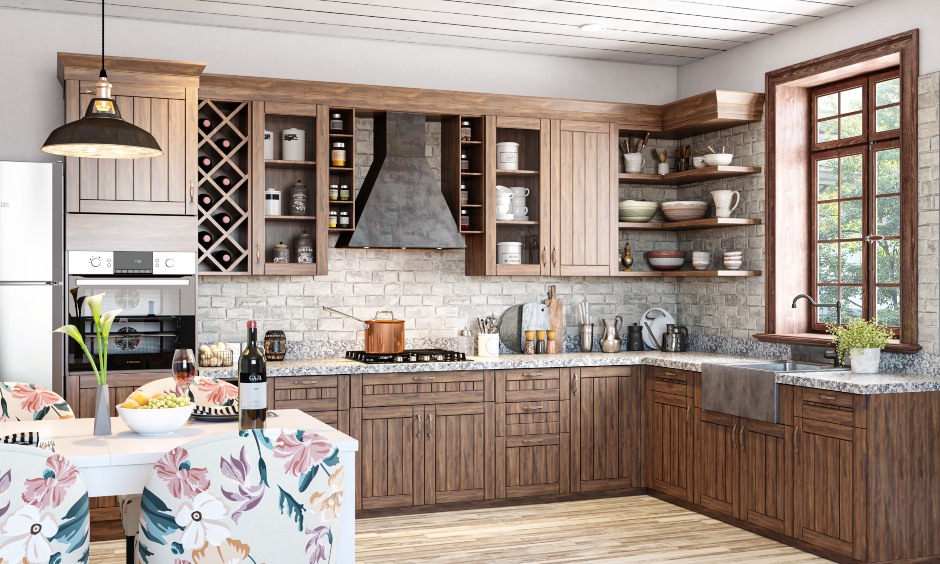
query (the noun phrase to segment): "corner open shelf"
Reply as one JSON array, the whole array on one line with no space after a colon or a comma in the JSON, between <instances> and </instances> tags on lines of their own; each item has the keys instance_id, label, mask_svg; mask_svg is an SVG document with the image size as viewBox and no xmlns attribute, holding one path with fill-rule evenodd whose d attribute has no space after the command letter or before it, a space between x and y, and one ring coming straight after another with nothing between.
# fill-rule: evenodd
<instances>
[{"instance_id":1,"label":"corner open shelf","mask_svg":"<svg viewBox=\"0 0 940 564\"><path fill-rule=\"evenodd\" d=\"M742 218L703 218L703 219L683 221L651 222L638 223L634 222L619 222L619 229L624 230L649 230L654 231L661 230L674 231L704 229L710 229L761 224L760 219Z\"/></svg>"},{"instance_id":2,"label":"corner open shelf","mask_svg":"<svg viewBox=\"0 0 940 564\"><path fill-rule=\"evenodd\" d=\"M705 182L761 173L761 167L737 166L727 165L729 166L714 166L671 173L663 175L655 174L627 173L620 173L618 177L621 183L628 183L658 185L680 185Z\"/></svg>"},{"instance_id":3,"label":"corner open shelf","mask_svg":"<svg viewBox=\"0 0 940 564\"><path fill-rule=\"evenodd\" d=\"M693 270L678 270L674 271L619 271L611 276L622 277L708 277L712 278L725 277L755 277L761 275L761 271L755 270L705 270L701 271Z\"/></svg>"}]
</instances>

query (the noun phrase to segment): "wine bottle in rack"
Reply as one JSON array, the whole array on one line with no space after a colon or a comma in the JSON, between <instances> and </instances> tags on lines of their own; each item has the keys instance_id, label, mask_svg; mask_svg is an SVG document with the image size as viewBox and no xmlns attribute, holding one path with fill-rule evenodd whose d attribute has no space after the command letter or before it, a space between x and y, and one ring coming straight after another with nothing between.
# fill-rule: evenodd
<instances>
[{"instance_id":1,"label":"wine bottle in rack","mask_svg":"<svg viewBox=\"0 0 940 564\"><path fill-rule=\"evenodd\" d=\"M232 186L232 180L228 177L224 175L221 175L214 178L215 183L220 187L225 188Z\"/></svg>"},{"instance_id":2,"label":"wine bottle in rack","mask_svg":"<svg viewBox=\"0 0 940 564\"><path fill-rule=\"evenodd\" d=\"M205 155L201 155L199 158L199 165L202 169L207 170L211 169L213 167L214 161L209 157Z\"/></svg>"},{"instance_id":3,"label":"wine bottle in rack","mask_svg":"<svg viewBox=\"0 0 940 564\"><path fill-rule=\"evenodd\" d=\"M219 250L212 253L213 256L220 265L224 267L228 267L232 261L232 255L229 251L225 250Z\"/></svg>"},{"instance_id":4,"label":"wine bottle in rack","mask_svg":"<svg viewBox=\"0 0 940 564\"><path fill-rule=\"evenodd\" d=\"M220 137L215 140L215 143L218 148L226 151L231 149L233 145L231 141L224 137Z\"/></svg>"},{"instance_id":5,"label":"wine bottle in rack","mask_svg":"<svg viewBox=\"0 0 940 564\"><path fill-rule=\"evenodd\" d=\"M198 198L200 206L204 209L209 209L213 206L214 201L211 195L207 194L200 194Z\"/></svg>"},{"instance_id":6,"label":"wine bottle in rack","mask_svg":"<svg viewBox=\"0 0 940 564\"><path fill-rule=\"evenodd\" d=\"M206 132L213 130L214 124L210 119L206 117L200 116L199 119L199 128Z\"/></svg>"},{"instance_id":7,"label":"wine bottle in rack","mask_svg":"<svg viewBox=\"0 0 940 564\"><path fill-rule=\"evenodd\" d=\"M231 216L228 213L223 212L212 215L217 224L222 227L226 227L232 224L233 221Z\"/></svg>"},{"instance_id":8,"label":"wine bottle in rack","mask_svg":"<svg viewBox=\"0 0 940 564\"><path fill-rule=\"evenodd\" d=\"M239 365L239 430L261 429L265 427L266 416L268 405L267 394L265 357L257 342L257 322L250 319L247 323L248 333L248 341L246 347L240 356Z\"/></svg>"},{"instance_id":9,"label":"wine bottle in rack","mask_svg":"<svg viewBox=\"0 0 940 564\"><path fill-rule=\"evenodd\" d=\"M210 246L213 240L213 237L211 233L207 231L199 231L198 236L200 245L206 248Z\"/></svg>"}]
</instances>

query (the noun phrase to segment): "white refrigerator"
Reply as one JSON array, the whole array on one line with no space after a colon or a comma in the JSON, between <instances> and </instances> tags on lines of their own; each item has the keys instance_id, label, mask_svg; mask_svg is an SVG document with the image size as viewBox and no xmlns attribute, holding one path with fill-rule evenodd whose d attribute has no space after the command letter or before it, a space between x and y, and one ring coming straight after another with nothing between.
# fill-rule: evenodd
<instances>
[{"instance_id":1,"label":"white refrigerator","mask_svg":"<svg viewBox=\"0 0 940 564\"><path fill-rule=\"evenodd\" d=\"M64 246L63 171L60 163L0 162L0 347L0 381L21 381L41 385L62 394L64 390L64 356L67 336L51 332L64 323Z\"/></svg>"}]
</instances>

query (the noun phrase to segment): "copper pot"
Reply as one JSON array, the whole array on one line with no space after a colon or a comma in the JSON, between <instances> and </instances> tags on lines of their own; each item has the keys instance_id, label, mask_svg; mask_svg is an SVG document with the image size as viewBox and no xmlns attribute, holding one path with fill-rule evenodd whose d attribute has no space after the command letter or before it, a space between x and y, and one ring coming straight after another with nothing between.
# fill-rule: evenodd
<instances>
[{"instance_id":1,"label":"copper pot","mask_svg":"<svg viewBox=\"0 0 940 564\"><path fill-rule=\"evenodd\" d=\"M400 353L405 351L404 320L396 320L392 311L380 311L376 313L376 319L370 320L362 320L324 305L323 309L357 320L364 324L364 351L368 354L383 354ZM379 319L382 314L387 314L389 318Z\"/></svg>"}]
</instances>

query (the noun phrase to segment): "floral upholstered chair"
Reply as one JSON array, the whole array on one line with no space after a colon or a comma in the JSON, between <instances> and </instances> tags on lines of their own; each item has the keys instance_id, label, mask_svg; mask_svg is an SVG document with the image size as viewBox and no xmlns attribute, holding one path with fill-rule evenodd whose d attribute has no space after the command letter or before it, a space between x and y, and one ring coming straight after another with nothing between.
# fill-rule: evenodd
<instances>
[{"instance_id":1,"label":"floral upholstered chair","mask_svg":"<svg viewBox=\"0 0 940 564\"><path fill-rule=\"evenodd\" d=\"M284 429L268 429L240 432L194 441L171 451L158 461L143 491L137 550L142 561L151 564L170 562L200 564L220 562L233 563L305 563L334 562L339 557L333 545L337 537L343 497L343 468L337 449L328 438L311 431Z\"/></svg>"},{"instance_id":2,"label":"floral upholstered chair","mask_svg":"<svg viewBox=\"0 0 940 564\"><path fill-rule=\"evenodd\" d=\"M89 501L85 485L76 467L65 457L31 446L0 444L0 560L4 563L52 563L69 564L89 562Z\"/></svg>"},{"instance_id":3,"label":"floral upholstered chair","mask_svg":"<svg viewBox=\"0 0 940 564\"><path fill-rule=\"evenodd\" d=\"M70 407L62 397L53 391L34 384L19 382L0 382L0 421L12 421L54 419L74 419L75 415Z\"/></svg>"},{"instance_id":4,"label":"floral upholstered chair","mask_svg":"<svg viewBox=\"0 0 940 564\"><path fill-rule=\"evenodd\" d=\"M203 407L223 407L232 406L237 408L238 388L230 383L210 377L196 376L188 390L179 388L173 376L151 381L137 389L149 397L159 393L174 393L181 396L188 394L192 403L196 406ZM138 528L141 495L133 495L120 497L120 506L122 523L125 531L127 551L127 563L133 564L135 551L134 543Z\"/></svg>"}]
</instances>

